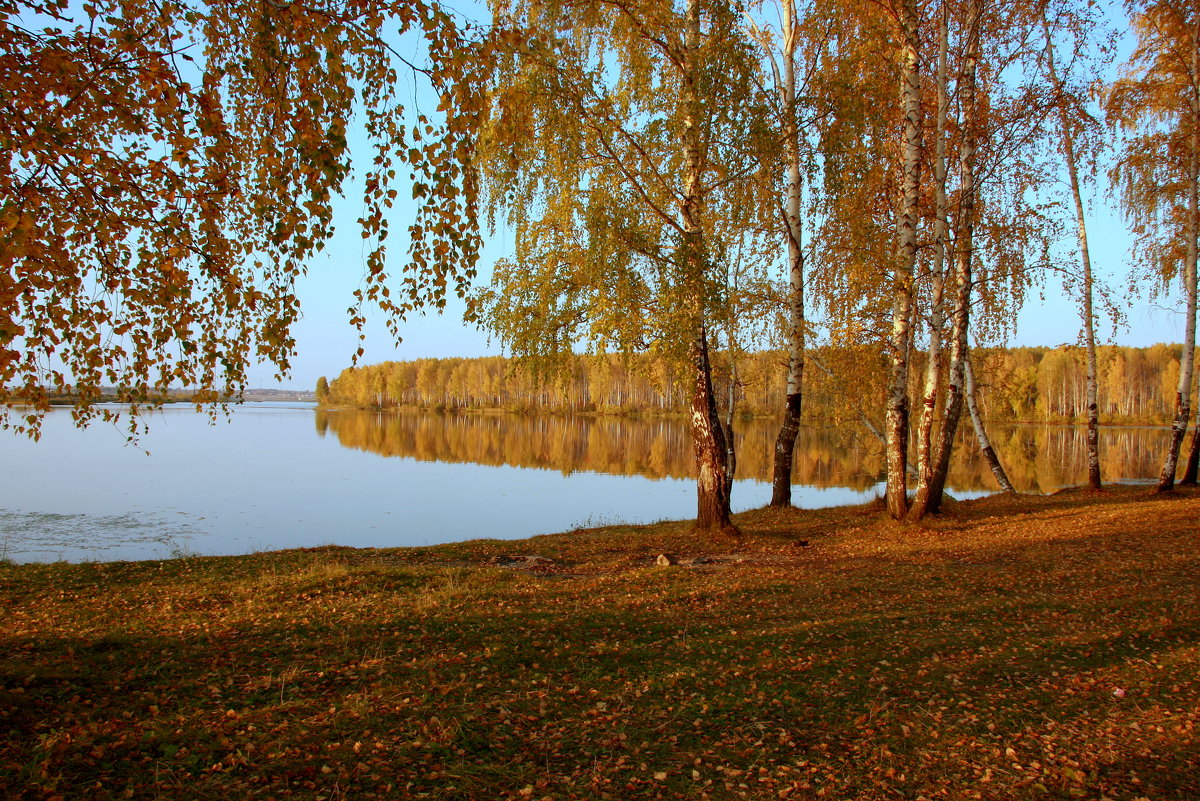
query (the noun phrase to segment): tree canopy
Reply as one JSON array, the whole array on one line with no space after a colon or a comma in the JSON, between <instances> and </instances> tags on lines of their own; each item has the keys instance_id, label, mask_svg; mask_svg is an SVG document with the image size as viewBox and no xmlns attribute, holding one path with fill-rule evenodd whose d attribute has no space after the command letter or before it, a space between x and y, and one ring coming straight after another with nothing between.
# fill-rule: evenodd
<instances>
[{"instance_id":1,"label":"tree canopy","mask_svg":"<svg viewBox=\"0 0 1200 801\"><path fill-rule=\"evenodd\" d=\"M351 322L361 326L363 302L378 304L393 322L420 305L442 303L447 292L462 291L474 271L478 248L471 171L471 83L461 80L472 52L455 20L432 1L190 2L8 0L0 4L0 246L0 423L36 433L50 391L76 396L78 418L87 420L103 385L137 406L168 386L190 388L199 400L237 394L244 387L247 365L261 359L286 372L295 344L290 331L299 314L294 283L333 234L332 202L349 178L351 128L366 137L362 233L369 242L365 281L351 311ZM389 212L408 180L417 209L407 227L407 265L397 280L388 252ZM417 113L402 102L401 70L418 69L442 103L437 112ZM408 65L390 44L402 33L423 38L426 65ZM28 403L18 416L5 404Z\"/></svg>"},{"instance_id":2,"label":"tree canopy","mask_svg":"<svg viewBox=\"0 0 1200 801\"><path fill-rule=\"evenodd\" d=\"M515 261L497 266L493 288L479 296L485 321L515 353L541 356L565 354L580 343L627 352L650 348L691 364L695 375L692 416L699 483L699 524L706 528L729 529L726 481L726 436L717 417L708 357L712 330L728 317L728 268L721 256L755 228L756 217L772 208L753 196L756 183L747 180L771 154L754 148L762 118L753 57L737 8L727 3L693 0L679 5L661 0L564 2L496 3L492 11L503 28L488 124L483 129L480 161L492 204L514 224L518 244Z\"/></svg>"}]
</instances>

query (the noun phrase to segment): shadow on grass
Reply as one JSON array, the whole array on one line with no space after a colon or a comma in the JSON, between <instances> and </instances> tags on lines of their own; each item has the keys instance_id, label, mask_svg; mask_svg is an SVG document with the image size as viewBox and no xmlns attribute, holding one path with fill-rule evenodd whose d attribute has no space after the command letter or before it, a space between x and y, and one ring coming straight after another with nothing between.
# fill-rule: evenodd
<instances>
[{"instance_id":1,"label":"shadow on grass","mask_svg":"<svg viewBox=\"0 0 1200 801\"><path fill-rule=\"evenodd\" d=\"M779 532L745 545L755 561L710 571L629 567L650 546L693 547L684 529L589 532L574 552L562 537L519 548L610 568L559 582L479 565L490 543L431 551L409 564L389 552L284 553L160 565L6 568L0 579L0 602L13 625L0 638L0 789L10 798L508 798L811 798L821 791L832 798L1200 798L1195 726L1200 697L1200 605L1195 584L1195 530L1136 530L1144 505L1122 510L1124 521L1093 515L1082 530L1064 528L1054 505L1006 533L969 527L931 534L876 527L857 515L827 517L826 538L789 561L771 561L792 512L778 515Z\"/></svg>"}]
</instances>

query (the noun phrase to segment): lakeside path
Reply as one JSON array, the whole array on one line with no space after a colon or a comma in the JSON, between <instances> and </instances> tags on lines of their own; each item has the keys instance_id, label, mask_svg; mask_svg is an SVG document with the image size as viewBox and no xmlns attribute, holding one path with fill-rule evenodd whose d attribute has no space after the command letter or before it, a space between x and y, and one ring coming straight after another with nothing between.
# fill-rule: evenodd
<instances>
[{"instance_id":1,"label":"lakeside path","mask_svg":"<svg viewBox=\"0 0 1200 801\"><path fill-rule=\"evenodd\" d=\"M488 541L401 550L323 549L138 563L0 566L0 797L15 799L541 799L600 798L907 799L1200 799L1200 494L1192 489L1157 497L1141 487L1113 487L1100 495L1072 489L1049 497L991 497L956 504L923 527L894 525L874 507L750 512L738 516L743 542L695 538L684 523L590 529L520 541ZM679 556L680 565L655 566L660 552Z\"/></svg>"}]
</instances>

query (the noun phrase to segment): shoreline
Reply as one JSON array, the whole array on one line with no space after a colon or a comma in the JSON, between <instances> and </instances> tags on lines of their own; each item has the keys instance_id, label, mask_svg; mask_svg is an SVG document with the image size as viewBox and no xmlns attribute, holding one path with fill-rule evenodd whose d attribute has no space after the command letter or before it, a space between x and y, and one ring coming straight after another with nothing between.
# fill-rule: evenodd
<instances>
[{"instance_id":1,"label":"shoreline","mask_svg":"<svg viewBox=\"0 0 1200 801\"><path fill-rule=\"evenodd\" d=\"M915 533L932 532L981 519L979 510L997 507L1013 515L1032 514L1065 501L1069 507L1085 509L1115 501L1200 500L1200 488L1177 486L1170 493L1157 493L1153 491L1154 479L1126 479L1105 483L1099 492L1092 492L1083 485L1066 486L1046 493L1024 493L1008 494L998 491L960 499L947 492L942 512L915 524L892 520L886 515L882 495L863 503L804 508L797 506L777 510L766 505L732 515L738 525L748 524L750 535L737 538L714 536L712 547L749 546L763 520L772 520L780 516L794 516L797 532L808 533L824 524L842 528L848 520L865 521L853 530L872 527L882 531ZM11 568L61 565L139 565L184 560L233 560L315 553L361 554L365 559L375 555L394 554L408 556L445 551L473 553L499 546L514 550L518 545L552 541L556 548L571 550L570 538L583 534L595 536L611 531L627 535L634 531L650 535L660 532L673 537L688 531L688 540L707 553L703 535L690 534L694 521L685 518L644 523L589 521L568 530L501 538L477 537L449 542L406 546L360 546L328 543L223 554L201 554L184 551L160 558L68 561L17 562L0 556L0 566Z\"/></svg>"},{"instance_id":2,"label":"shoreline","mask_svg":"<svg viewBox=\"0 0 1200 801\"><path fill-rule=\"evenodd\" d=\"M556 548L571 550L570 538L583 533L612 531L649 533L689 531L693 522L687 518L649 522L623 522L584 518L572 529L503 537L472 537L440 543L392 546L350 545L333 542L277 548L258 548L243 552L208 554L192 551L190 542L194 535L184 533L157 538L140 536L137 541L151 543L165 551L160 557L106 559L89 556L63 559L64 545L43 545L39 550L47 553L58 550L60 558L21 561L8 554L28 552L15 549L10 540L0 544L0 566L12 568L63 565L127 565L154 564L179 560L235 560L309 553L334 553L372 555L437 553L441 551L474 553L482 550L514 551L525 543L554 542ZM882 494L864 502L805 508L796 506L783 510L761 507L734 513L734 522L749 521L751 535L740 540L721 538L715 541L729 546L748 544L759 521L764 517L790 514L807 521L798 530L808 532L815 526L825 524L841 526L845 520L866 518L870 525L886 530L935 531L990 500L1015 514L1024 514L1042 507L1056 497L1083 494L1094 497L1084 486L1068 486L1044 493L1020 493L1009 495L996 491L957 498L947 490L943 512L917 524L893 521L885 515ZM1126 479L1107 483L1097 497L1143 495L1168 499L1197 495L1197 488L1177 487L1171 494L1154 495L1154 479ZM699 542L699 552L707 553L712 550ZM102 525L110 521L103 516L97 522Z\"/></svg>"}]
</instances>

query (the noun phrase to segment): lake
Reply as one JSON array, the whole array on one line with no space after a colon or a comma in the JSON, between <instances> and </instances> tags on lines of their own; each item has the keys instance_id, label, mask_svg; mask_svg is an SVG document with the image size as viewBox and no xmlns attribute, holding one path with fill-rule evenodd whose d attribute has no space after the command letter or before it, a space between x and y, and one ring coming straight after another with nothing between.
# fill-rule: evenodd
<instances>
[{"instance_id":1,"label":"lake","mask_svg":"<svg viewBox=\"0 0 1200 801\"><path fill-rule=\"evenodd\" d=\"M359 547L415 546L481 538L514 538L612 523L688 518L696 511L687 420L658 418L548 417L323 411L306 404L254 403L238 407L214 424L190 408L169 408L148 415L150 429L137 446L126 445L124 429L101 423L75 430L68 410L49 413L40 442L1 433L5 457L0 467L0 557L19 562L147 559L240 553L331 544ZM882 493L880 443L848 429L807 429L797 446L794 503L806 508L864 502ZM1001 458L1021 491L1043 492L1084 481L1086 474L1082 428L1023 426L992 432ZM776 426L766 419L739 422L739 478L732 493L735 512L769 502L771 458ZM1152 478L1157 472L1167 431L1150 428L1104 428L1102 450L1106 480ZM992 492L996 486L969 437L957 451L948 490L960 498Z\"/></svg>"}]
</instances>

